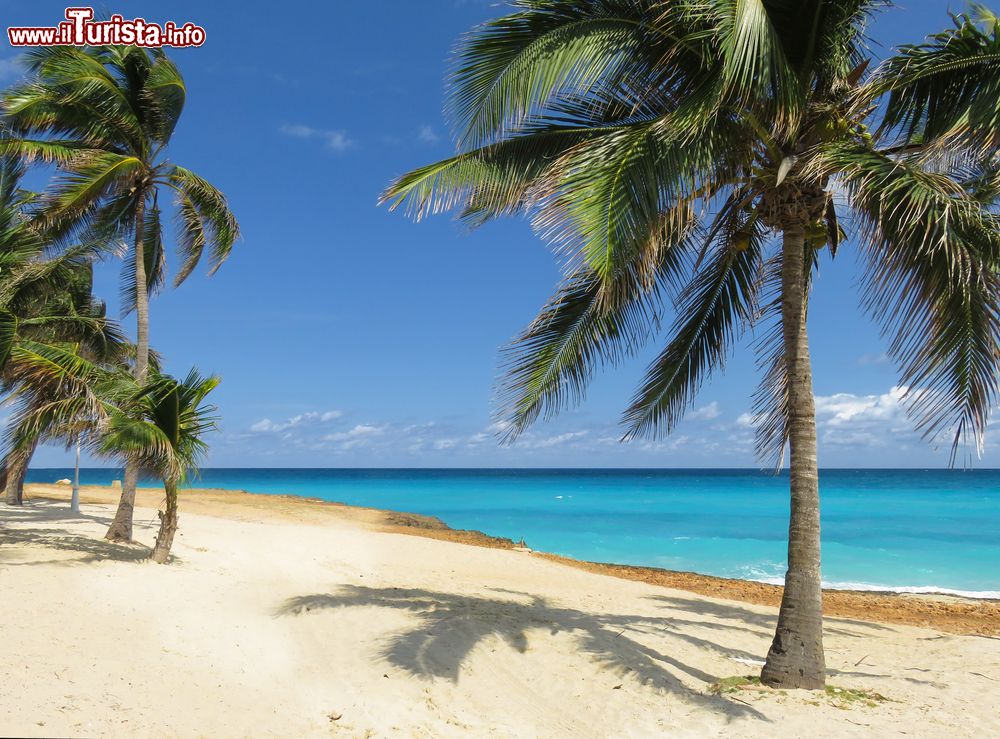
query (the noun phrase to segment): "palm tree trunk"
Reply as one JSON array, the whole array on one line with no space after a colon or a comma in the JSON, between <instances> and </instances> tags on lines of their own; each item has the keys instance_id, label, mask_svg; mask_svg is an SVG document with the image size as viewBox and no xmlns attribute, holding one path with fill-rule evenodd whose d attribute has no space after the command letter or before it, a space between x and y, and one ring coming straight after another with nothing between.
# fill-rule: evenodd
<instances>
[{"instance_id":1,"label":"palm tree trunk","mask_svg":"<svg viewBox=\"0 0 1000 739\"><path fill-rule=\"evenodd\" d=\"M807 332L808 277L803 224L785 228L783 235L782 314L784 353L787 375L788 427L790 446L790 473L791 505L788 546L788 566L775 636L761 675L762 682L773 687L819 689L825 687L825 662L822 640L822 596L820 570L820 517L815 407Z\"/></svg>"},{"instance_id":2,"label":"palm tree trunk","mask_svg":"<svg viewBox=\"0 0 1000 739\"><path fill-rule=\"evenodd\" d=\"M26 447L15 451L8 457L6 471L7 472L5 490L7 505L23 505L23 491L25 476L38 443L37 438L27 443Z\"/></svg>"},{"instance_id":3,"label":"palm tree trunk","mask_svg":"<svg viewBox=\"0 0 1000 739\"><path fill-rule=\"evenodd\" d=\"M23 496L19 494L19 484L21 464L19 461L13 459L8 462L5 489L5 501L7 505L23 505Z\"/></svg>"},{"instance_id":4,"label":"palm tree trunk","mask_svg":"<svg viewBox=\"0 0 1000 739\"><path fill-rule=\"evenodd\" d=\"M151 557L155 563L163 564L167 562L178 525L177 484L165 482L166 502L166 512L159 512L160 520L160 527Z\"/></svg>"},{"instance_id":5,"label":"palm tree trunk","mask_svg":"<svg viewBox=\"0 0 1000 739\"><path fill-rule=\"evenodd\" d=\"M134 255L136 266L136 316L137 320L135 378L141 384L145 383L148 372L149 340L147 277L146 273L143 236L145 212L145 194L140 192L136 207L136 225ZM114 519L105 536L107 540L130 542L133 537L133 521L135 494L138 478L138 467L132 462L127 462L125 467L121 497Z\"/></svg>"}]
</instances>

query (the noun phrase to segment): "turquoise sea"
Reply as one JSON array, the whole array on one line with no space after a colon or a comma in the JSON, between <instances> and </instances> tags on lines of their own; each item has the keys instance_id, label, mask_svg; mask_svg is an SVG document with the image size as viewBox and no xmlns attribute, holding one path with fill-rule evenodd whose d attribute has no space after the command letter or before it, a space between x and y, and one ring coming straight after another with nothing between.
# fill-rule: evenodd
<instances>
[{"instance_id":1,"label":"turquoise sea","mask_svg":"<svg viewBox=\"0 0 1000 739\"><path fill-rule=\"evenodd\" d=\"M246 490L258 493L301 495L352 504L437 516L449 525L525 541L532 548L587 560L651 566L778 583L784 574L788 508L787 476L751 470L589 470L207 469L191 486ZM827 470L821 474L824 579L830 587L949 592L1000 599L1000 470L865 470ZM83 484L107 484L121 476L118 470L82 470ZM49 482L72 475L69 469L31 469L28 481Z\"/></svg>"}]
</instances>

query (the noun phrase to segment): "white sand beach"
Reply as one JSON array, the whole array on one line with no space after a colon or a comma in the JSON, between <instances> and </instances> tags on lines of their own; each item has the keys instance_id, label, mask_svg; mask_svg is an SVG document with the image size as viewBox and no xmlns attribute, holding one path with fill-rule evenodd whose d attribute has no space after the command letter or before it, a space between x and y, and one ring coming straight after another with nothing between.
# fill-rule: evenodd
<instances>
[{"instance_id":1,"label":"white sand beach","mask_svg":"<svg viewBox=\"0 0 1000 739\"><path fill-rule=\"evenodd\" d=\"M23 509L0 509L0 681L0 734L31 736L539 736L1000 736L1000 639L841 618L825 622L829 680L832 686L878 692L886 701L847 700L822 694L743 690L716 696L709 687L721 678L754 674L770 643L776 610L582 571L529 553L481 547L385 531L365 511L302 501L303 515L291 515L276 497L243 496L243 506L198 505L185 493L174 562L164 567L143 561L147 548L112 545L101 538L114 509L106 503L84 503L82 516L71 517L64 502L33 497ZM155 509L137 508L138 540L153 543Z\"/></svg>"}]
</instances>

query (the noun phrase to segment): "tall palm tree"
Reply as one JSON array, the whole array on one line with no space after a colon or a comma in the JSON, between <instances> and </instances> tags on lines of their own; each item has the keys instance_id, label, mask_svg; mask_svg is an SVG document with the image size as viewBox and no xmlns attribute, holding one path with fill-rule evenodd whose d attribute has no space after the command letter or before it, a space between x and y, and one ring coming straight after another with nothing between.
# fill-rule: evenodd
<instances>
[{"instance_id":1,"label":"tall palm tree","mask_svg":"<svg viewBox=\"0 0 1000 739\"><path fill-rule=\"evenodd\" d=\"M204 404L205 397L219 384L219 377L204 378L193 369L182 382L166 375L158 375L119 406L111 409L108 423L96 439L95 448L100 454L128 459L139 467L153 472L163 479L166 498L165 512L160 513L161 524L151 558L160 565L167 561L178 525L178 487L196 467L208 448L202 436L215 429L214 406Z\"/></svg>"},{"instance_id":2,"label":"tall palm tree","mask_svg":"<svg viewBox=\"0 0 1000 739\"><path fill-rule=\"evenodd\" d=\"M141 385L148 373L149 330L148 297L164 284L166 265L159 196L162 190L172 191L176 205L181 264L173 281L177 286L193 272L207 248L211 274L227 259L240 230L223 194L204 179L167 159L166 151L185 104L186 89L180 72L162 51L129 46L46 47L28 52L30 80L7 91L0 102L4 120L14 132L0 146L25 160L56 164L58 173L42 199L45 228L62 237L83 232L94 238L127 239L132 245L124 264L122 293L124 309L137 313L135 377ZM130 541L137 469L127 466L121 502L106 538Z\"/></svg>"},{"instance_id":3,"label":"tall palm tree","mask_svg":"<svg viewBox=\"0 0 1000 739\"><path fill-rule=\"evenodd\" d=\"M0 157L0 389L12 399L23 396L28 380L37 382L41 379L32 369L34 362L44 361L44 353L58 345L87 355L98 361L112 361L124 351L124 341L114 322L106 320L104 304L92 296L92 262L105 248L100 244L77 245L49 255L48 242L31 217L30 208L36 200L35 194L19 188L24 166L12 157ZM40 437L19 435L20 442L9 446L3 462L3 481L8 504L21 504L24 476ZM68 392L71 386L57 383L47 386L47 392ZM44 397L38 386L30 394L35 400ZM15 436L15 428L10 426L8 436Z\"/></svg>"},{"instance_id":4,"label":"tall palm tree","mask_svg":"<svg viewBox=\"0 0 1000 739\"><path fill-rule=\"evenodd\" d=\"M864 29L879 0L521 0L512 14L486 23L465 37L456 56L448 110L456 129L458 155L399 177L382 197L394 207L406 204L417 217L454 207L473 226L502 215L529 214L537 231L565 256L567 278L537 318L508 350L501 409L509 439L536 420L580 399L595 368L621 361L654 334L666 305L675 308L671 334L624 415L625 438L669 433L679 422L705 377L721 369L735 342L755 326L770 326L758 346L765 376L755 398L759 454L779 465L790 446L790 518L787 573L776 633L761 675L767 685L812 689L824 686L817 439L807 327L808 299L823 253L833 256L845 240L841 216L850 212L848 241L864 256L863 306L884 327L916 424L933 440L951 431L956 451L965 441L981 442L1000 376L1000 293L996 268L1000 247L997 215L1000 28L994 19L957 16L953 27L919 45L905 47L870 73Z\"/></svg>"}]
</instances>

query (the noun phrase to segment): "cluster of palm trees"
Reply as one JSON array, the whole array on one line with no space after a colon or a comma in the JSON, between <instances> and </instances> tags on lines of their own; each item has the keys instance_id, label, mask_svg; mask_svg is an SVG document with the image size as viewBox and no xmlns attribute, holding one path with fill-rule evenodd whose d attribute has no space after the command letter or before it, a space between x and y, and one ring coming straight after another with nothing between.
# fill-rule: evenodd
<instances>
[{"instance_id":1,"label":"cluster of palm trees","mask_svg":"<svg viewBox=\"0 0 1000 739\"><path fill-rule=\"evenodd\" d=\"M199 264L205 251L213 273L229 255L240 231L222 193L196 174L167 160L166 150L184 107L186 90L178 69L162 51L126 46L40 48L29 53L26 79L0 94L0 380L13 412L5 435L2 477L8 504L21 503L25 471L39 442L81 444L99 456L120 461L126 467L121 499L107 539L131 542L135 489L140 473L151 473L163 479L166 502L152 558L165 563L177 526L177 489L205 452L204 434L213 427L213 408L204 401L219 379L192 372L180 380L163 373L149 343L148 299L165 285L167 264L160 198L174 200L180 263L173 283L181 284ZM130 343L92 294L93 262L114 256L123 260L121 298L124 313L136 314L136 342ZM22 188L24 174L31 167L49 178L46 187L38 194Z\"/></svg>"},{"instance_id":2,"label":"cluster of palm trees","mask_svg":"<svg viewBox=\"0 0 1000 739\"><path fill-rule=\"evenodd\" d=\"M455 156L399 177L382 197L393 207L408 206L417 217L453 208L472 226L506 215L525 214L566 259L566 281L512 347L500 402L509 437L581 398L596 368L620 362L654 335L665 312L674 316L669 337L623 417L625 437L658 436L674 429L705 379L721 368L737 340L756 331L763 381L755 398L759 454L778 465L789 449L791 506L787 572L777 629L761 678L772 687L817 688L824 686L817 437L807 328L808 298L826 253L832 259L843 242L855 246L863 263L862 304L883 327L914 418L930 440L978 447L1000 387L1000 217L1000 21L983 6L954 17L952 27L873 65L864 32L872 13L889 4L883 0L516 0L514 13L486 23L463 39L455 60L449 107L459 148Z\"/></svg>"}]
</instances>

